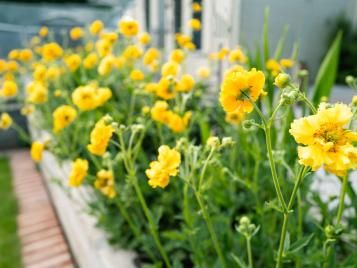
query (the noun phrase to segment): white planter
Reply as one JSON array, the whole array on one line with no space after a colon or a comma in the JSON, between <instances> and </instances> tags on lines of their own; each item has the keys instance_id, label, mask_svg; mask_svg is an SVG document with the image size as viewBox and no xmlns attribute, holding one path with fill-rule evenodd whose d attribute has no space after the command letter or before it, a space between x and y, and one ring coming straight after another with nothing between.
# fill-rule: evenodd
<instances>
[{"instance_id":1,"label":"white planter","mask_svg":"<svg viewBox=\"0 0 357 268\"><path fill-rule=\"evenodd\" d=\"M66 186L70 169L70 162L59 163L53 154L45 151L40 165L44 180L50 192L52 200L57 212L57 214L70 245L72 252L79 267L88 268L135 268L134 260L137 255L133 252L114 249L108 244L108 240L106 234L95 226L96 219L86 213L87 206L85 200L91 199L91 189L84 186L76 188L70 188ZM33 140L45 140L48 135L42 131L35 129L31 123L32 119L30 117L29 124L30 132Z\"/></svg>"}]
</instances>

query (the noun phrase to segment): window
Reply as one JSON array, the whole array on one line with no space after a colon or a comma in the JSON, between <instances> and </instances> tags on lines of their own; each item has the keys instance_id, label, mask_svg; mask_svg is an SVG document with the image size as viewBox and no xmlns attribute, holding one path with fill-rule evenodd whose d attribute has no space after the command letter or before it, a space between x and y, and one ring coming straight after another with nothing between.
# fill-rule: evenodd
<instances>
[{"instance_id":1,"label":"window","mask_svg":"<svg viewBox=\"0 0 357 268\"><path fill-rule=\"evenodd\" d=\"M182 28L182 0L175 0L174 3L174 20L175 18L174 25L174 29L175 33L178 33L182 31L181 26Z\"/></svg>"},{"instance_id":2,"label":"window","mask_svg":"<svg viewBox=\"0 0 357 268\"><path fill-rule=\"evenodd\" d=\"M195 44L197 49L201 49L202 31L202 29L198 31L193 31L192 34L193 43ZM202 22L202 11L200 12L193 12L192 17L193 18L197 19ZM202 0L194 0L191 2L195 3L199 3L197 4L202 5Z\"/></svg>"},{"instance_id":3,"label":"window","mask_svg":"<svg viewBox=\"0 0 357 268\"><path fill-rule=\"evenodd\" d=\"M149 28L151 27L150 22L151 17L150 14L150 0L145 0L145 17L146 31L149 32L150 32L151 29Z\"/></svg>"}]
</instances>

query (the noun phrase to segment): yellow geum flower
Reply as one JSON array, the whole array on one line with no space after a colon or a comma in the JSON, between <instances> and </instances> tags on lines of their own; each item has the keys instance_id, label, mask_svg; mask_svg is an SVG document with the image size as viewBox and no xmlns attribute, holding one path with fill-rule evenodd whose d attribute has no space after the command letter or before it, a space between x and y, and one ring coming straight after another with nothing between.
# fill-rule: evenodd
<instances>
[{"instance_id":1,"label":"yellow geum flower","mask_svg":"<svg viewBox=\"0 0 357 268\"><path fill-rule=\"evenodd\" d=\"M31 60L33 56L33 54L31 50L29 49L24 49L20 51L19 54L19 60L24 61L22 62L27 62Z\"/></svg>"},{"instance_id":2,"label":"yellow geum flower","mask_svg":"<svg viewBox=\"0 0 357 268\"><path fill-rule=\"evenodd\" d=\"M94 52L93 52L89 54L84 58L83 63L84 68L89 69L91 69L95 67L98 62L98 57L96 53Z\"/></svg>"},{"instance_id":3,"label":"yellow geum flower","mask_svg":"<svg viewBox=\"0 0 357 268\"><path fill-rule=\"evenodd\" d=\"M43 82L45 80L47 72L47 69L45 65L41 64L40 64L36 66L33 73L33 79L36 81Z\"/></svg>"},{"instance_id":4,"label":"yellow geum flower","mask_svg":"<svg viewBox=\"0 0 357 268\"><path fill-rule=\"evenodd\" d=\"M116 195L115 184L113 172L109 170L103 170L105 169L98 171L96 178L97 178L94 183L95 188L102 192L103 194L109 198L114 198Z\"/></svg>"},{"instance_id":5,"label":"yellow geum flower","mask_svg":"<svg viewBox=\"0 0 357 268\"><path fill-rule=\"evenodd\" d=\"M192 40L190 36L179 33L178 32L175 36L176 41L180 47L186 47L187 45L188 44L192 42Z\"/></svg>"},{"instance_id":6,"label":"yellow geum flower","mask_svg":"<svg viewBox=\"0 0 357 268\"><path fill-rule=\"evenodd\" d=\"M76 160L72 162L72 168L69 176L69 180L68 182L70 187L77 187L81 185L84 179L87 175L89 164L87 160L79 158L76 159Z\"/></svg>"},{"instance_id":7,"label":"yellow geum flower","mask_svg":"<svg viewBox=\"0 0 357 268\"><path fill-rule=\"evenodd\" d=\"M2 113L0 117L0 129L7 129L12 125L13 121L11 117L8 113Z\"/></svg>"},{"instance_id":8,"label":"yellow geum flower","mask_svg":"<svg viewBox=\"0 0 357 268\"><path fill-rule=\"evenodd\" d=\"M172 131L176 133L180 133L184 131L186 129L192 115L192 114L190 111L185 113L183 117L171 111L167 113L168 121L167 125Z\"/></svg>"},{"instance_id":9,"label":"yellow geum flower","mask_svg":"<svg viewBox=\"0 0 357 268\"><path fill-rule=\"evenodd\" d=\"M238 109L240 111L249 113L253 110L253 106L250 100L254 102L258 99L260 95L264 93L263 89L265 82L265 77L262 71L257 71L254 67L251 71L240 71L230 72L225 76L223 81L221 85L220 102L226 112L229 113L233 112ZM250 101L247 97L249 95Z\"/></svg>"},{"instance_id":10,"label":"yellow geum flower","mask_svg":"<svg viewBox=\"0 0 357 268\"><path fill-rule=\"evenodd\" d=\"M120 33L127 37L132 37L137 35L139 31L139 23L135 20L130 18L126 18L119 21L118 26Z\"/></svg>"},{"instance_id":11,"label":"yellow geum flower","mask_svg":"<svg viewBox=\"0 0 357 268\"><path fill-rule=\"evenodd\" d=\"M170 61L173 61L179 64L185 59L185 56L184 52L180 49L174 49L170 54L170 58L169 56Z\"/></svg>"},{"instance_id":12,"label":"yellow geum flower","mask_svg":"<svg viewBox=\"0 0 357 268\"><path fill-rule=\"evenodd\" d=\"M176 91L181 92L190 92L193 88L195 84L195 80L194 79L191 75L187 74L183 74L181 78L177 83L175 89Z\"/></svg>"},{"instance_id":13,"label":"yellow geum flower","mask_svg":"<svg viewBox=\"0 0 357 268\"><path fill-rule=\"evenodd\" d=\"M211 73L210 69L206 67L200 67L197 71L197 76L201 79L206 79L210 77Z\"/></svg>"},{"instance_id":14,"label":"yellow geum flower","mask_svg":"<svg viewBox=\"0 0 357 268\"><path fill-rule=\"evenodd\" d=\"M92 22L89 28L90 33L95 36L99 34L102 31L104 27L104 23L100 20L96 20Z\"/></svg>"},{"instance_id":15,"label":"yellow geum flower","mask_svg":"<svg viewBox=\"0 0 357 268\"><path fill-rule=\"evenodd\" d=\"M159 187L164 188L168 185L170 176L176 176L178 173L178 168L181 162L181 155L177 150L173 149L166 145L161 145L158 150L159 154L158 156L158 160L150 163L150 168L145 171L146 174L149 179L148 184L154 188Z\"/></svg>"},{"instance_id":16,"label":"yellow geum flower","mask_svg":"<svg viewBox=\"0 0 357 268\"><path fill-rule=\"evenodd\" d=\"M28 105L28 104L24 106L23 106L20 111L21 115L27 116L33 113L35 109L36 108L32 105Z\"/></svg>"},{"instance_id":17,"label":"yellow geum flower","mask_svg":"<svg viewBox=\"0 0 357 268\"><path fill-rule=\"evenodd\" d=\"M7 68L7 64L5 60L1 59L0 60L0 73L4 72Z\"/></svg>"},{"instance_id":18,"label":"yellow geum flower","mask_svg":"<svg viewBox=\"0 0 357 268\"><path fill-rule=\"evenodd\" d=\"M110 44L114 44L118 39L118 34L115 32L105 32L101 34L101 39L102 39L110 43Z\"/></svg>"},{"instance_id":19,"label":"yellow geum flower","mask_svg":"<svg viewBox=\"0 0 357 268\"><path fill-rule=\"evenodd\" d=\"M217 57L219 60L223 60L228 54L229 56L229 52L230 52L228 48L224 47L223 48L222 47L218 53L217 52Z\"/></svg>"},{"instance_id":20,"label":"yellow geum flower","mask_svg":"<svg viewBox=\"0 0 357 268\"><path fill-rule=\"evenodd\" d=\"M167 76L166 77L162 77L158 83L157 84L156 95L161 98L167 100L171 99L175 97L176 93L174 89L175 85L175 81L174 81L173 77Z\"/></svg>"},{"instance_id":21,"label":"yellow geum flower","mask_svg":"<svg viewBox=\"0 0 357 268\"><path fill-rule=\"evenodd\" d=\"M126 62L126 58L122 56L117 56L119 57L115 57L114 64L115 67L119 69L123 68L125 66Z\"/></svg>"},{"instance_id":22,"label":"yellow geum flower","mask_svg":"<svg viewBox=\"0 0 357 268\"><path fill-rule=\"evenodd\" d=\"M142 55L142 51L139 46L135 45L130 45L126 47L123 53L123 56L128 60L134 60L140 58Z\"/></svg>"},{"instance_id":23,"label":"yellow geum flower","mask_svg":"<svg viewBox=\"0 0 357 268\"><path fill-rule=\"evenodd\" d=\"M290 80L290 76L288 74L284 73L279 73L276 77L274 81L274 83L278 88L282 89L284 88L289 84Z\"/></svg>"},{"instance_id":24,"label":"yellow geum flower","mask_svg":"<svg viewBox=\"0 0 357 268\"><path fill-rule=\"evenodd\" d=\"M348 169L355 169L357 166L357 148L353 146L353 142L357 141L357 133L349 130L345 128L351 119L353 115L351 108L344 104L336 104L330 108L325 103L321 103L317 114L294 120L291 126L290 133L298 143L305 146L298 146L299 163L306 166L310 166L314 171L322 167L338 176L344 175Z\"/></svg>"},{"instance_id":25,"label":"yellow geum flower","mask_svg":"<svg viewBox=\"0 0 357 268\"><path fill-rule=\"evenodd\" d=\"M161 73L163 77L169 76L173 76L176 77L180 71L180 65L177 63L173 61L169 61L163 65L161 69Z\"/></svg>"},{"instance_id":26,"label":"yellow geum flower","mask_svg":"<svg viewBox=\"0 0 357 268\"><path fill-rule=\"evenodd\" d=\"M113 126L109 123L112 120L110 116L104 116L97 122L94 128L90 134L90 143L87 147L88 150L93 154L98 156L102 156L106 151L110 140L115 130Z\"/></svg>"},{"instance_id":27,"label":"yellow geum flower","mask_svg":"<svg viewBox=\"0 0 357 268\"><path fill-rule=\"evenodd\" d=\"M3 83L3 87L0 90L0 96L3 96L8 98L13 97L17 95L18 89L17 85L14 81L8 80Z\"/></svg>"},{"instance_id":28,"label":"yellow geum flower","mask_svg":"<svg viewBox=\"0 0 357 268\"><path fill-rule=\"evenodd\" d=\"M80 110L85 111L91 110L95 109L98 105L98 101L97 90L94 86L90 85L85 85L87 86L81 86L75 89L72 94L72 100L73 102Z\"/></svg>"},{"instance_id":29,"label":"yellow geum flower","mask_svg":"<svg viewBox=\"0 0 357 268\"><path fill-rule=\"evenodd\" d=\"M52 66L48 68L46 72L45 76L47 80L51 80L53 81L59 78L59 77L61 73L61 69L59 67L55 66Z\"/></svg>"},{"instance_id":30,"label":"yellow geum flower","mask_svg":"<svg viewBox=\"0 0 357 268\"><path fill-rule=\"evenodd\" d=\"M53 130L54 134L59 132L68 126L76 119L77 115L77 110L72 107L68 105L62 105L58 107L57 107L53 113L53 124L54 122Z\"/></svg>"},{"instance_id":31,"label":"yellow geum flower","mask_svg":"<svg viewBox=\"0 0 357 268\"><path fill-rule=\"evenodd\" d=\"M43 58L47 61L52 61L62 56L63 52L63 50L60 45L54 42L50 43L48 43L43 46L41 52Z\"/></svg>"},{"instance_id":32,"label":"yellow geum flower","mask_svg":"<svg viewBox=\"0 0 357 268\"><path fill-rule=\"evenodd\" d=\"M18 70L18 65L16 61L10 60L12 61L8 61L7 64L7 66L6 67L9 72L14 72Z\"/></svg>"},{"instance_id":33,"label":"yellow geum flower","mask_svg":"<svg viewBox=\"0 0 357 268\"><path fill-rule=\"evenodd\" d=\"M292 59L284 58L280 60L280 65L283 66L283 67L289 69L287 68L292 68L294 64L294 61Z\"/></svg>"},{"instance_id":34,"label":"yellow geum flower","mask_svg":"<svg viewBox=\"0 0 357 268\"><path fill-rule=\"evenodd\" d=\"M271 72L273 76L274 76L278 75L281 70L281 67L279 63L274 59L269 59L266 63L266 69Z\"/></svg>"},{"instance_id":35,"label":"yellow geum flower","mask_svg":"<svg viewBox=\"0 0 357 268\"><path fill-rule=\"evenodd\" d=\"M19 57L20 51L17 49L11 49L13 50L9 51L8 55L8 59L13 60L17 60Z\"/></svg>"},{"instance_id":36,"label":"yellow geum flower","mask_svg":"<svg viewBox=\"0 0 357 268\"><path fill-rule=\"evenodd\" d=\"M148 45L150 43L151 39L151 37L149 33L145 32L144 32L140 34L138 39L141 44L144 45Z\"/></svg>"},{"instance_id":37,"label":"yellow geum flower","mask_svg":"<svg viewBox=\"0 0 357 268\"><path fill-rule=\"evenodd\" d=\"M201 12L202 8L200 4L196 2L192 3L192 10L196 13Z\"/></svg>"},{"instance_id":38,"label":"yellow geum flower","mask_svg":"<svg viewBox=\"0 0 357 268\"><path fill-rule=\"evenodd\" d=\"M154 105L151 109L150 114L151 112L151 118L154 120L164 124L168 123L168 111L169 113L168 107L168 103L165 101L156 101Z\"/></svg>"},{"instance_id":39,"label":"yellow geum flower","mask_svg":"<svg viewBox=\"0 0 357 268\"><path fill-rule=\"evenodd\" d=\"M229 123L233 125L237 125L240 124L245 117L244 112L243 114L240 110L236 110L236 111L229 113L226 114L225 120Z\"/></svg>"},{"instance_id":40,"label":"yellow geum flower","mask_svg":"<svg viewBox=\"0 0 357 268\"><path fill-rule=\"evenodd\" d=\"M152 93L156 94L157 89L158 87L157 83L150 82L152 83L147 83L144 88L145 91L149 93Z\"/></svg>"},{"instance_id":41,"label":"yellow geum flower","mask_svg":"<svg viewBox=\"0 0 357 268\"><path fill-rule=\"evenodd\" d=\"M109 55L112 51L112 43L105 39L101 39L96 42L96 49L100 57L103 57Z\"/></svg>"},{"instance_id":42,"label":"yellow geum flower","mask_svg":"<svg viewBox=\"0 0 357 268\"><path fill-rule=\"evenodd\" d=\"M194 18L190 20L189 20L188 24L190 28L194 31L199 31L201 28L201 23L199 19Z\"/></svg>"},{"instance_id":43,"label":"yellow geum flower","mask_svg":"<svg viewBox=\"0 0 357 268\"><path fill-rule=\"evenodd\" d=\"M159 50L155 48L151 48L147 50L143 57L143 63L148 66L155 62L159 60L161 55Z\"/></svg>"},{"instance_id":44,"label":"yellow geum flower","mask_svg":"<svg viewBox=\"0 0 357 268\"><path fill-rule=\"evenodd\" d=\"M81 63L81 59L79 55L77 54L73 54L66 56L64 59L64 61L68 69L72 72L76 71L79 67Z\"/></svg>"},{"instance_id":45,"label":"yellow geum flower","mask_svg":"<svg viewBox=\"0 0 357 268\"><path fill-rule=\"evenodd\" d=\"M42 158L43 152L45 148L45 144L41 142L37 141L36 141L32 143L30 152L31 156L32 159L36 162L38 162L42 160Z\"/></svg>"},{"instance_id":46,"label":"yellow geum flower","mask_svg":"<svg viewBox=\"0 0 357 268\"><path fill-rule=\"evenodd\" d=\"M105 56L101 61L98 67L98 73L103 76L106 75L108 75L112 70L115 67L116 59L113 55L109 54L110 55Z\"/></svg>"},{"instance_id":47,"label":"yellow geum flower","mask_svg":"<svg viewBox=\"0 0 357 268\"><path fill-rule=\"evenodd\" d=\"M228 60L229 58L229 62L233 63L237 62L241 63L245 63L247 59L247 58L243 52L240 48L239 48L232 50L229 55Z\"/></svg>"},{"instance_id":48,"label":"yellow geum flower","mask_svg":"<svg viewBox=\"0 0 357 268\"><path fill-rule=\"evenodd\" d=\"M42 27L41 27L38 34L40 35L38 36L45 37L47 36L49 31L48 28L49 27L44 26Z\"/></svg>"},{"instance_id":49,"label":"yellow geum flower","mask_svg":"<svg viewBox=\"0 0 357 268\"><path fill-rule=\"evenodd\" d=\"M38 104L42 104L48 101L48 89L42 83L38 82L35 83L33 83L30 91L29 86L28 89L27 88L29 94L28 97L28 101L31 103Z\"/></svg>"},{"instance_id":50,"label":"yellow geum flower","mask_svg":"<svg viewBox=\"0 0 357 268\"><path fill-rule=\"evenodd\" d=\"M109 100L112 96L112 92L110 88L98 88L97 91L97 106L101 106Z\"/></svg>"},{"instance_id":51,"label":"yellow geum flower","mask_svg":"<svg viewBox=\"0 0 357 268\"><path fill-rule=\"evenodd\" d=\"M143 72L142 71L138 69L135 69L131 71L130 75L130 79L134 81L143 81L145 77Z\"/></svg>"},{"instance_id":52,"label":"yellow geum flower","mask_svg":"<svg viewBox=\"0 0 357 268\"><path fill-rule=\"evenodd\" d=\"M82 28L80 27L73 27L70 31L70 38L73 40L77 40L81 39L84 35L84 32Z\"/></svg>"}]
</instances>

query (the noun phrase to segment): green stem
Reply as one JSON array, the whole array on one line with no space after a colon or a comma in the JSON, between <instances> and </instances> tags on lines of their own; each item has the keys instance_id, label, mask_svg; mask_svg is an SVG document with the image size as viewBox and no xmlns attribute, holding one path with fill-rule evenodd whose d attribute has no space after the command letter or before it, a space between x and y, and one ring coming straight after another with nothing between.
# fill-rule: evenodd
<instances>
[{"instance_id":1,"label":"green stem","mask_svg":"<svg viewBox=\"0 0 357 268\"><path fill-rule=\"evenodd\" d=\"M342 179L342 186L340 196L339 202L339 206L337 216L337 225L339 225L341 221L344 208L344 202L347 189L348 176L346 174Z\"/></svg>"},{"instance_id":2,"label":"green stem","mask_svg":"<svg viewBox=\"0 0 357 268\"><path fill-rule=\"evenodd\" d=\"M288 213L284 213L283 225L280 238L280 243L279 247L277 260L276 267L276 268L280 268L282 263L283 252L284 250L284 246L287 230L289 215Z\"/></svg>"},{"instance_id":3,"label":"green stem","mask_svg":"<svg viewBox=\"0 0 357 268\"><path fill-rule=\"evenodd\" d=\"M246 240L247 251L248 257L249 268L253 268L253 260L252 256L251 243L251 238L249 237L247 237Z\"/></svg>"},{"instance_id":4,"label":"green stem","mask_svg":"<svg viewBox=\"0 0 357 268\"><path fill-rule=\"evenodd\" d=\"M317 112L317 111L315 107L306 96L306 95L302 93L301 95L303 99L303 100L314 114L318 113Z\"/></svg>"},{"instance_id":5,"label":"green stem","mask_svg":"<svg viewBox=\"0 0 357 268\"><path fill-rule=\"evenodd\" d=\"M214 246L217 254L219 258L221 265L222 268L226 268L227 267L225 261L224 256L220 247L216 233L213 227L213 225L209 214L205 206L201 196L199 192L196 191L196 189L194 189L194 192L198 203L202 212L203 217L205 221L212 240Z\"/></svg>"},{"instance_id":6,"label":"green stem","mask_svg":"<svg viewBox=\"0 0 357 268\"><path fill-rule=\"evenodd\" d=\"M212 157L215 150L214 145L211 149L209 154L207 158L204 163L201 174L199 179L198 186L198 192L201 189L203 178L205 174L208 164Z\"/></svg>"}]
</instances>

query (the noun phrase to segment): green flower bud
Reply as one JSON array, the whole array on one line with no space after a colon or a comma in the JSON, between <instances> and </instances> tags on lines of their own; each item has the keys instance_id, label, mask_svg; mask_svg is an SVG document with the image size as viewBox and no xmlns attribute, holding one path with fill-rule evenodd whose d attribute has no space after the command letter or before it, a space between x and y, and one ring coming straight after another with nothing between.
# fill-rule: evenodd
<instances>
[{"instance_id":1,"label":"green flower bud","mask_svg":"<svg viewBox=\"0 0 357 268\"><path fill-rule=\"evenodd\" d=\"M333 238L335 235L335 227L331 225L329 225L325 227L324 231L327 238Z\"/></svg>"},{"instance_id":2,"label":"green flower bud","mask_svg":"<svg viewBox=\"0 0 357 268\"><path fill-rule=\"evenodd\" d=\"M207 140L206 145L209 147L214 148L218 148L220 145L220 141L218 137L214 136L210 137Z\"/></svg>"},{"instance_id":3,"label":"green flower bud","mask_svg":"<svg viewBox=\"0 0 357 268\"><path fill-rule=\"evenodd\" d=\"M242 217L241 218L239 222L240 225L243 225L248 226L250 223L250 219L248 217L244 216Z\"/></svg>"},{"instance_id":4,"label":"green flower bud","mask_svg":"<svg viewBox=\"0 0 357 268\"><path fill-rule=\"evenodd\" d=\"M286 87L290 82L290 76L288 74L284 73L280 73L275 79L274 83L278 88L282 89Z\"/></svg>"}]
</instances>

